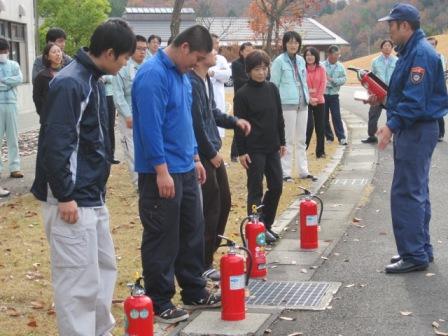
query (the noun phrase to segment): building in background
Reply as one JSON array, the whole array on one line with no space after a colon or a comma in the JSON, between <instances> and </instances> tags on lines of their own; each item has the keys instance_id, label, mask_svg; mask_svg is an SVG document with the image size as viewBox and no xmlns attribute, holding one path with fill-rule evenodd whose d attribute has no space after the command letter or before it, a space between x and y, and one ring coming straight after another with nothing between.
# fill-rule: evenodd
<instances>
[{"instance_id":1,"label":"building in background","mask_svg":"<svg viewBox=\"0 0 448 336\"><path fill-rule=\"evenodd\" d=\"M19 120L24 119L23 115L31 113L33 117L31 120L36 120L38 125L38 119L36 117L35 109L32 98L31 70L35 57L35 25L34 0L0 0L0 36L6 39L10 42L10 58L18 62L20 65L24 81L18 88Z\"/></svg>"}]
</instances>

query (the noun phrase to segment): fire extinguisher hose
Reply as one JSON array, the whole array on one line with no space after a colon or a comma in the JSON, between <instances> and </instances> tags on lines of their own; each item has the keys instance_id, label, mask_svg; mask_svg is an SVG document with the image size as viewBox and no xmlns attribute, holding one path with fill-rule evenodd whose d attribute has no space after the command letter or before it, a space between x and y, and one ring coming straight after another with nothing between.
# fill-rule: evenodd
<instances>
[{"instance_id":1,"label":"fire extinguisher hose","mask_svg":"<svg viewBox=\"0 0 448 336\"><path fill-rule=\"evenodd\" d=\"M320 205L320 209L319 213L318 222L320 224L323 212L324 206L323 200L319 197L315 195L313 195L312 198L313 199L317 200Z\"/></svg>"},{"instance_id":2,"label":"fire extinguisher hose","mask_svg":"<svg viewBox=\"0 0 448 336\"><path fill-rule=\"evenodd\" d=\"M240 225L240 237L241 237L244 248L247 248L247 245L244 233L244 227L246 223L250 220L250 216L246 216L242 221Z\"/></svg>"}]
</instances>

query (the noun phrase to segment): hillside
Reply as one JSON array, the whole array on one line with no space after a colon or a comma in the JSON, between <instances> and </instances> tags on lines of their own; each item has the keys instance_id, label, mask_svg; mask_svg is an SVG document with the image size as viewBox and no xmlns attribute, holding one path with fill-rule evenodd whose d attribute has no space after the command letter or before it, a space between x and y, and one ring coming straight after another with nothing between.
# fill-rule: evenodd
<instances>
[{"instance_id":1,"label":"hillside","mask_svg":"<svg viewBox=\"0 0 448 336\"><path fill-rule=\"evenodd\" d=\"M379 53L375 53L370 55L350 60L343 63L345 67L356 67L366 69L370 69L372 61L375 57L379 55ZM447 58L448 54L448 34L444 34L442 35L437 35L435 36L438 41L438 46L437 48L438 52L442 54ZM356 74L352 71L348 71L348 84L359 84L358 79L357 81Z\"/></svg>"},{"instance_id":2,"label":"hillside","mask_svg":"<svg viewBox=\"0 0 448 336\"><path fill-rule=\"evenodd\" d=\"M338 6L340 9L330 14L324 14L319 18L319 22L331 29L338 34L351 43L350 47L343 50L343 60L364 56L372 53L378 50L381 40L388 36L388 29L387 24L377 22L378 19L388 14L390 10L397 0L363 0L361 1L351 1L349 5L345 6ZM443 33L448 30L448 8L446 0L408 0L407 2L414 4L420 10L422 26L425 31L428 35L434 35Z\"/></svg>"}]
</instances>

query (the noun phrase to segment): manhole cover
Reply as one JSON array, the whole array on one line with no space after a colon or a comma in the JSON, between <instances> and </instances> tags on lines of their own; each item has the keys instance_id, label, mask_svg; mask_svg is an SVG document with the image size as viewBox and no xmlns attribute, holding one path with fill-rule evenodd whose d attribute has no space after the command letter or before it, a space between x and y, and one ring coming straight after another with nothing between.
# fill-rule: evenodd
<instances>
[{"instance_id":1,"label":"manhole cover","mask_svg":"<svg viewBox=\"0 0 448 336\"><path fill-rule=\"evenodd\" d=\"M300 282L278 281L266 281L250 280L249 285L250 295L247 301L248 305L254 307L276 307L286 309L315 310L324 310L328 305L334 295L340 287L341 283L327 282Z\"/></svg>"}]
</instances>

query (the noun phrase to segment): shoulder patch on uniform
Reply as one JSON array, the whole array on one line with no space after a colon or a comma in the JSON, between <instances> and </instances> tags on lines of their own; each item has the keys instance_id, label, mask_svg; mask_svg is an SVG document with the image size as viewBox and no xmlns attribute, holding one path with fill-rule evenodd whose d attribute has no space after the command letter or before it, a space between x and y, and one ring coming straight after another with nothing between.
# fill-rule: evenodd
<instances>
[{"instance_id":1,"label":"shoulder patch on uniform","mask_svg":"<svg viewBox=\"0 0 448 336\"><path fill-rule=\"evenodd\" d=\"M413 84L418 84L423 80L425 72L425 69L421 67L412 67L410 73L410 79Z\"/></svg>"}]
</instances>

